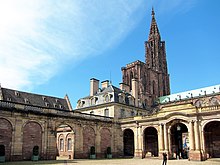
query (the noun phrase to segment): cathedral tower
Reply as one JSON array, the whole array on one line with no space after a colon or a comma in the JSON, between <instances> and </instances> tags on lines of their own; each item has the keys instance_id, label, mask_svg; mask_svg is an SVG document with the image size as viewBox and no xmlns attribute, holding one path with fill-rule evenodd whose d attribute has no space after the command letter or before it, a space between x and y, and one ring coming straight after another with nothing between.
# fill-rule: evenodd
<instances>
[{"instance_id":1,"label":"cathedral tower","mask_svg":"<svg viewBox=\"0 0 220 165\"><path fill-rule=\"evenodd\" d=\"M161 38L158 27L156 22L154 10L152 8L152 17L149 36L147 41L145 43L145 63L140 61L136 61L132 63L126 65L126 67L122 67L123 83L128 85L130 87L130 91L132 91L132 79L134 79L138 80L138 95L139 105L137 106L141 106L145 108L148 107L153 106L157 98L161 96L168 95L170 94L169 76L167 68L166 54L165 47L165 41L161 41Z\"/></svg>"}]
</instances>

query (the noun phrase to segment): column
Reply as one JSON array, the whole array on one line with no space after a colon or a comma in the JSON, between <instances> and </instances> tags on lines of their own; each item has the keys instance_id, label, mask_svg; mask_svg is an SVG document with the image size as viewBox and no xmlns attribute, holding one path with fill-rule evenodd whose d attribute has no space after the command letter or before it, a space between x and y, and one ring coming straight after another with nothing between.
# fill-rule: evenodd
<instances>
[{"instance_id":1,"label":"column","mask_svg":"<svg viewBox=\"0 0 220 165\"><path fill-rule=\"evenodd\" d=\"M167 128L165 123L164 125L164 147L165 151L168 151L168 143L167 132Z\"/></svg>"},{"instance_id":2,"label":"column","mask_svg":"<svg viewBox=\"0 0 220 165\"><path fill-rule=\"evenodd\" d=\"M139 157L142 158L143 156L143 137L142 130L142 126L139 126L138 131L138 136L139 150Z\"/></svg>"},{"instance_id":3,"label":"column","mask_svg":"<svg viewBox=\"0 0 220 165\"><path fill-rule=\"evenodd\" d=\"M195 150L194 136L193 122L191 120L189 123L189 140L190 150Z\"/></svg>"},{"instance_id":4,"label":"column","mask_svg":"<svg viewBox=\"0 0 220 165\"><path fill-rule=\"evenodd\" d=\"M161 123L159 126L159 132L160 130L159 135L159 151L163 151L164 149L164 144L163 131L163 126Z\"/></svg>"},{"instance_id":5,"label":"column","mask_svg":"<svg viewBox=\"0 0 220 165\"><path fill-rule=\"evenodd\" d=\"M142 139L141 129L142 130L141 126L136 125L138 126L135 128L134 138L135 140L135 151L134 156L138 158L142 158L142 145L143 147L142 142L143 137Z\"/></svg>"},{"instance_id":6,"label":"column","mask_svg":"<svg viewBox=\"0 0 220 165\"><path fill-rule=\"evenodd\" d=\"M194 126L195 138L195 148L196 150L200 150L200 138L199 131L198 120L194 122Z\"/></svg>"},{"instance_id":7,"label":"column","mask_svg":"<svg viewBox=\"0 0 220 165\"><path fill-rule=\"evenodd\" d=\"M168 134L168 145L169 143L168 147L168 151L171 152L172 147L171 134L170 129L169 127Z\"/></svg>"}]
</instances>

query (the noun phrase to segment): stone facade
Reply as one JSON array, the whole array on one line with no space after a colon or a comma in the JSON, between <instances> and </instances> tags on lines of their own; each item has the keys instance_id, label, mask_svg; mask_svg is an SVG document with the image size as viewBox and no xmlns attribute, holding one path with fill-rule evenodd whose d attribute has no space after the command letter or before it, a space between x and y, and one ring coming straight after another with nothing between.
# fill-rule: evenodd
<instances>
[{"instance_id":1,"label":"stone facade","mask_svg":"<svg viewBox=\"0 0 220 165\"><path fill-rule=\"evenodd\" d=\"M78 158L89 158L89 150L91 145L95 147L97 156L97 158L105 158L107 146L111 147L113 156L114 157L123 155L122 146L123 136L119 123L114 122L112 118L84 114L77 112L69 111L65 110L61 111L56 109L42 108L41 112L25 108L26 105L15 103L11 103L4 101L0 101L0 145L5 145L5 151L6 161L23 160L31 160L34 145L39 147L39 156L41 160L52 159L56 159L57 156L67 156L71 159ZM67 125L71 130L70 132L62 130L62 125ZM63 143L63 150L60 149L60 140L62 137L65 141ZM71 146L73 148L68 150L68 141L71 137Z\"/></svg>"},{"instance_id":2,"label":"stone facade","mask_svg":"<svg viewBox=\"0 0 220 165\"><path fill-rule=\"evenodd\" d=\"M133 90L132 87L132 80L133 78L137 79L138 83L138 98L143 108L154 106L156 101L158 97L168 95L170 94L169 76L167 66L165 46L165 41L161 41L161 37L159 31L156 21L154 12L152 9L152 18L149 36L148 39L149 40L145 42L145 55L146 59L145 63L140 61L136 61L132 63L126 65L126 67L122 67L122 81L129 86L131 91Z\"/></svg>"},{"instance_id":3,"label":"stone facade","mask_svg":"<svg viewBox=\"0 0 220 165\"><path fill-rule=\"evenodd\" d=\"M169 78L167 71L165 48L165 42L161 41L159 32L154 15L154 11L152 11L152 19L150 32L148 40L145 45L146 49L146 62L137 61L127 65L122 69L123 75L123 83L120 84L120 88L115 87L108 81L103 81L101 89L99 86L99 80L92 78L90 81L90 92L89 96L79 99L76 110L72 109L68 96L64 98L60 98L29 93L0 87L0 156L5 155L6 161L23 160L31 160L34 147L38 147L38 155L41 160L55 159L60 156L67 159L86 158L91 158L91 150L94 149L94 154L96 158L106 158L107 148L111 147L112 157L121 157L125 156L141 158L153 157L162 158L162 153L166 152L169 159L205 160L214 157L220 157L220 135L219 131L220 127L220 85L213 86L196 90L170 95Z\"/></svg>"}]
</instances>

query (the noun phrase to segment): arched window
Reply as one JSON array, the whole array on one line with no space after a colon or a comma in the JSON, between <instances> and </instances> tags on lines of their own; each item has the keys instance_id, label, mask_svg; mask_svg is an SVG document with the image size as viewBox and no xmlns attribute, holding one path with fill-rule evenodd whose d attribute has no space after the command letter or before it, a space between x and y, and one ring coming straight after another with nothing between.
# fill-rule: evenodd
<instances>
[{"instance_id":1,"label":"arched window","mask_svg":"<svg viewBox=\"0 0 220 165\"><path fill-rule=\"evenodd\" d=\"M64 149L64 140L62 139L60 139L60 151L63 151Z\"/></svg>"},{"instance_id":2,"label":"arched window","mask_svg":"<svg viewBox=\"0 0 220 165\"><path fill-rule=\"evenodd\" d=\"M133 73L131 70L130 75L130 85L129 83L130 87L130 90L132 90L132 79L134 78Z\"/></svg>"},{"instance_id":3,"label":"arched window","mask_svg":"<svg viewBox=\"0 0 220 165\"><path fill-rule=\"evenodd\" d=\"M67 149L68 151L72 150L72 139L70 138L68 138L67 143Z\"/></svg>"}]
</instances>

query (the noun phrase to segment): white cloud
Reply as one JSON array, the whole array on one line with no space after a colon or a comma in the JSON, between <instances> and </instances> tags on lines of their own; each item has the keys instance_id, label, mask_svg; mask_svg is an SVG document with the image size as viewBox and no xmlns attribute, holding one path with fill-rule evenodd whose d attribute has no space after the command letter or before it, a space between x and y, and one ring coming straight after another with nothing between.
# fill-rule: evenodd
<instances>
[{"instance_id":1,"label":"white cloud","mask_svg":"<svg viewBox=\"0 0 220 165\"><path fill-rule=\"evenodd\" d=\"M92 1L82 0L81 1L65 0L0 0L0 83L5 87L20 89L29 89L36 85L44 83L54 76L58 70L62 69L61 65L70 61L74 64L78 60L94 55L97 55L119 43L123 38L135 25L141 17L140 12L145 12L143 6L143 1L123 0L113 0L109 1L97 0Z\"/></svg>"}]
</instances>

